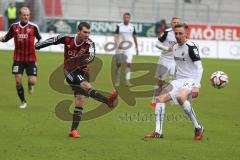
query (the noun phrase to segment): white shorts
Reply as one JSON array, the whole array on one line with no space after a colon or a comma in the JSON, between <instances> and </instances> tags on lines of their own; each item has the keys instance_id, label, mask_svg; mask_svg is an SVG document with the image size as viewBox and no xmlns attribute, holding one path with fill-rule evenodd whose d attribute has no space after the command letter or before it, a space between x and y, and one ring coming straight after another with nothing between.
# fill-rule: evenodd
<instances>
[{"instance_id":1,"label":"white shorts","mask_svg":"<svg viewBox=\"0 0 240 160\"><path fill-rule=\"evenodd\" d=\"M162 62L158 64L155 74L155 78L159 79L160 80L164 80L168 77L173 77L173 76L175 72L175 63Z\"/></svg>"},{"instance_id":2,"label":"white shorts","mask_svg":"<svg viewBox=\"0 0 240 160\"><path fill-rule=\"evenodd\" d=\"M134 50L135 49L131 48L126 50L122 50L120 49L116 50L116 54L115 56L116 58L116 62L119 63L132 63L132 61L134 53Z\"/></svg>"},{"instance_id":3,"label":"white shorts","mask_svg":"<svg viewBox=\"0 0 240 160\"><path fill-rule=\"evenodd\" d=\"M189 90L189 93L191 92L193 87L194 87L195 83L195 81L193 79L189 78L185 79L181 79L173 80L170 84L172 88L170 92L169 91L169 95L170 95L172 99L175 104L178 104L177 97L179 96L179 92L181 89L185 89ZM189 94L188 100L190 100L191 102L192 98L191 94Z\"/></svg>"}]
</instances>

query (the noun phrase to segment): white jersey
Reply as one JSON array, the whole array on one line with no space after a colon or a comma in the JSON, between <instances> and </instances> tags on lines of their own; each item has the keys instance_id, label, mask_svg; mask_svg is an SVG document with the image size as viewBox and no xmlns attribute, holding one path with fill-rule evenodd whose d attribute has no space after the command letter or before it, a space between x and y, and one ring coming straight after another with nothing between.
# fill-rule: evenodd
<instances>
[{"instance_id":1,"label":"white jersey","mask_svg":"<svg viewBox=\"0 0 240 160\"><path fill-rule=\"evenodd\" d=\"M176 65L175 78L176 79L185 79L190 78L195 80L196 84L196 86L201 84L200 83L202 74L202 71L199 71L199 68L194 64L196 61L200 61L200 58L198 49L196 45L192 42L188 40L187 41L187 42L181 46L180 46L177 44L176 43L173 47L173 54ZM202 66L199 67L202 69ZM201 66L201 63L200 64Z\"/></svg>"},{"instance_id":2,"label":"white jersey","mask_svg":"<svg viewBox=\"0 0 240 160\"><path fill-rule=\"evenodd\" d=\"M121 43L123 41L128 41L132 42L132 46L133 44L133 35L136 35L136 32L134 27L133 24L129 23L130 24L126 25L123 23L119 23L121 24L117 24L117 28L116 29L115 34L119 34L119 43Z\"/></svg>"},{"instance_id":3,"label":"white jersey","mask_svg":"<svg viewBox=\"0 0 240 160\"><path fill-rule=\"evenodd\" d=\"M168 28L170 29L166 29L162 36L157 39L162 43L162 45L166 46L167 47L172 46L177 43L176 40L174 32L172 29L173 28ZM160 62L162 61L166 61L170 63L172 63L170 62L174 63L174 58L172 52L162 51L162 53L159 59L158 64L162 63Z\"/></svg>"}]
</instances>

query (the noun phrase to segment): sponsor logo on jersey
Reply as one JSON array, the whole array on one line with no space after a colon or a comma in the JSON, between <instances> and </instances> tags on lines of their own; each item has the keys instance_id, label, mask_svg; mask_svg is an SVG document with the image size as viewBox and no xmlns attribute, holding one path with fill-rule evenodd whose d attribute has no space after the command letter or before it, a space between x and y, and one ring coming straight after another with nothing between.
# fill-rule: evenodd
<instances>
[{"instance_id":1,"label":"sponsor logo on jersey","mask_svg":"<svg viewBox=\"0 0 240 160\"><path fill-rule=\"evenodd\" d=\"M170 46L171 45L175 45L176 43L176 41L169 41Z\"/></svg>"},{"instance_id":2,"label":"sponsor logo on jersey","mask_svg":"<svg viewBox=\"0 0 240 160\"><path fill-rule=\"evenodd\" d=\"M174 59L180 61L185 61L185 58L179 57L175 57L174 55Z\"/></svg>"},{"instance_id":3,"label":"sponsor logo on jersey","mask_svg":"<svg viewBox=\"0 0 240 160\"><path fill-rule=\"evenodd\" d=\"M28 34L18 34L17 37L19 39L24 39L28 38Z\"/></svg>"},{"instance_id":4,"label":"sponsor logo on jersey","mask_svg":"<svg viewBox=\"0 0 240 160\"><path fill-rule=\"evenodd\" d=\"M78 52L74 50L74 51L69 50L67 53L71 58L77 57L78 56Z\"/></svg>"},{"instance_id":5,"label":"sponsor logo on jersey","mask_svg":"<svg viewBox=\"0 0 240 160\"><path fill-rule=\"evenodd\" d=\"M31 31L31 29L27 29L27 33L30 33Z\"/></svg>"}]
</instances>

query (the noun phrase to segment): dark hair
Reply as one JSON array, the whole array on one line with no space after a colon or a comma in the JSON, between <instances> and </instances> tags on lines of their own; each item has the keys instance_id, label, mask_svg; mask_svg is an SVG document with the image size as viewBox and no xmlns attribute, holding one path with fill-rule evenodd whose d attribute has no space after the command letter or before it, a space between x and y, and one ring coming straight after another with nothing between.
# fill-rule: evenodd
<instances>
[{"instance_id":1,"label":"dark hair","mask_svg":"<svg viewBox=\"0 0 240 160\"><path fill-rule=\"evenodd\" d=\"M178 24L174 26L174 29L179 28L185 28L183 29L188 30L188 25L185 23L182 23Z\"/></svg>"},{"instance_id":2,"label":"dark hair","mask_svg":"<svg viewBox=\"0 0 240 160\"><path fill-rule=\"evenodd\" d=\"M177 19L181 20L181 18L177 17L172 17L172 20Z\"/></svg>"},{"instance_id":3,"label":"dark hair","mask_svg":"<svg viewBox=\"0 0 240 160\"><path fill-rule=\"evenodd\" d=\"M80 22L79 26L78 24L78 29L81 30L82 30L83 27L87 27L85 28L90 29L91 27L89 23L85 22Z\"/></svg>"},{"instance_id":4,"label":"dark hair","mask_svg":"<svg viewBox=\"0 0 240 160\"><path fill-rule=\"evenodd\" d=\"M130 16L132 15L128 12L126 12L122 15L125 16Z\"/></svg>"}]
</instances>

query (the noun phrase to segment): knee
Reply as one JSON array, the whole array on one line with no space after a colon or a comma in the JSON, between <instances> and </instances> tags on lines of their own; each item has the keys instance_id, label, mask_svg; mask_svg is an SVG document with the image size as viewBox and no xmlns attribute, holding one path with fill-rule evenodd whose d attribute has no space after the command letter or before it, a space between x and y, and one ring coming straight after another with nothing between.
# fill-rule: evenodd
<instances>
[{"instance_id":1,"label":"knee","mask_svg":"<svg viewBox=\"0 0 240 160\"><path fill-rule=\"evenodd\" d=\"M92 88L91 84L86 81L85 81L80 84L82 88L86 91L87 91L91 88Z\"/></svg>"},{"instance_id":2,"label":"knee","mask_svg":"<svg viewBox=\"0 0 240 160\"><path fill-rule=\"evenodd\" d=\"M36 78L30 78L28 81L29 84L34 85L35 85L37 81Z\"/></svg>"},{"instance_id":3,"label":"knee","mask_svg":"<svg viewBox=\"0 0 240 160\"><path fill-rule=\"evenodd\" d=\"M21 79L17 78L16 79L16 86L22 86L22 82Z\"/></svg>"},{"instance_id":4,"label":"knee","mask_svg":"<svg viewBox=\"0 0 240 160\"><path fill-rule=\"evenodd\" d=\"M184 96L179 95L177 98L178 103L182 106L186 100L186 97Z\"/></svg>"},{"instance_id":5,"label":"knee","mask_svg":"<svg viewBox=\"0 0 240 160\"><path fill-rule=\"evenodd\" d=\"M158 103L165 103L165 99L164 96L160 95L157 100L158 100Z\"/></svg>"}]
</instances>

